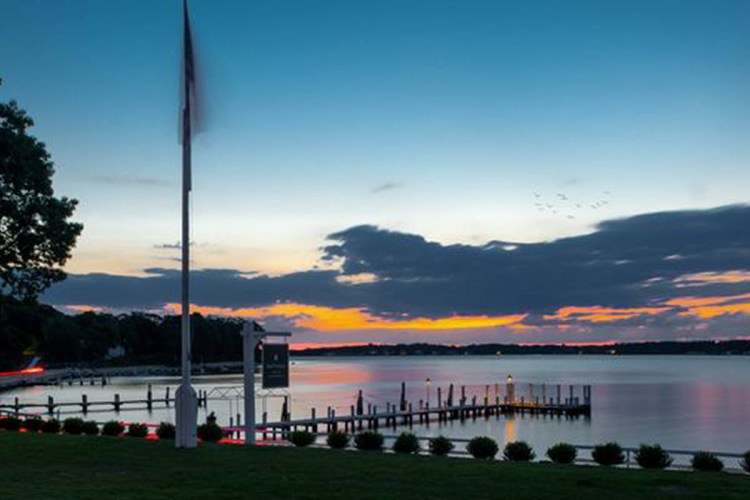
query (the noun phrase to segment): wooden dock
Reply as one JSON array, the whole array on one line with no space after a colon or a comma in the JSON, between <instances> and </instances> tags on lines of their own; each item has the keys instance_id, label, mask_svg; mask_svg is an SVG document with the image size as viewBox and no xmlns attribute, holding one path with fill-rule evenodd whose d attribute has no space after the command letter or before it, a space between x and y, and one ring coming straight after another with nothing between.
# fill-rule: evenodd
<instances>
[{"instance_id":1,"label":"wooden dock","mask_svg":"<svg viewBox=\"0 0 750 500\"><path fill-rule=\"evenodd\" d=\"M510 376L502 396L499 384L494 384L494 398L490 394L491 385L484 385L483 398L475 394L470 399L467 395L466 386L459 386L458 396L454 403L454 385L450 384L445 393L438 386L436 404L432 407L427 390L427 398L414 404L406 400L406 384L402 382L399 403L388 403L379 406L371 403L365 404L365 399L361 390L356 393L356 403L343 411L329 406L324 414L320 414L312 407L308 418L292 419L288 396L284 396L284 400L278 421L269 421L267 412L262 413L262 420L256 426L265 439L269 433L275 438L277 434L284 436L290 431L304 429L312 432L342 430L349 432L366 429L391 428L436 422L463 421L502 415L535 415L565 418L587 418L591 416L591 385L567 386L545 384L540 385L528 384L528 391L522 396ZM0 404L0 412L19 415L37 410L54 416L55 412L79 409L84 415L90 410L100 409L107 410L146 409L150 411L156 407L172 407L176 401L167 386L163 397L155 397L149 384L145 398L123 400L118 393L108 400L92 401L84 394L79 401L58 402L51 396L47 396L47 402L23 403L16 397L12 403ZM216 397L214 391L198 390L198 405L204 408ZM227 430L235 434L242 432L239 413L235 418L231 417ZM243 397L238 393L233 393L233 397Z\"/></svg>"},{"instance_id":2,"label":"wooden dock","mask_svg":"<svg viewBox=\"0 0 750 500\"><path fill-rule=\"evenodd\" d=\"M437 406L431 407L428 401L421 400L415 405L405 400L405 384L402 383L401 398L398 405L394 403L386 403L385 407L369 404L365 407L361 390L358 394L356 404L350 406L346 413L338 415L335 408L328 407L325 416L317 414L316 408L311 408L310 418L292 419L286 401L282 408L280 420L269 423L267 413L262 414L262 420L257 427L265 440L270 433L274 440L278 434L284 436L291 431L302 429L314 432L341 430L351 433L367 429L376 430L381 427L390 428L420 424L428 425L432 422L445 423L452 421L464 421L503 415L522 415L549 416L561 418L589 418L591 414L591 385L567 386L567 397L563 396L563 385L528 385L528 395L517 397L516 384L509 380L504 396L500 396L499 384L495 384L494 398L490 398L490 384L484 387L484 396L480 401L475 394L470 400L466 395L466 388L462 386L458 403L453 403L453 384L448 389L447 398L443 400L441 388L437 390ZM227 430L236 434L242 433L238 415L236 428L231 425ZM555 396L547 398L547 389Z\"/></svg>"},{"instance_id":3,"label":"wooden dock","mask_svg":"<svg viewBox=\"0 0 750 500\"><path fill-rule=\"evenodd\" d=\"M80 401L59 402L54 400L53 396L47 396L47 403L21 403L16 396L13 403L0 404L0 411L21 415L35 409L43 411L52 416L57 411L78 408L83 414L87 414L89 410L104 409L110 409L118 412L122 410L143 408L151 410L155 407L170 407L174 405L176 399L170 393L170 388L166 387L164 397L155 397L152 390L149 384L145 398L139 399L122 399L120 394L114 394L112 400L89 401L88 396L83 394ZM207 391L198 391L198 407L204 407L207 403Z\"/></svg>"}]
</instances>

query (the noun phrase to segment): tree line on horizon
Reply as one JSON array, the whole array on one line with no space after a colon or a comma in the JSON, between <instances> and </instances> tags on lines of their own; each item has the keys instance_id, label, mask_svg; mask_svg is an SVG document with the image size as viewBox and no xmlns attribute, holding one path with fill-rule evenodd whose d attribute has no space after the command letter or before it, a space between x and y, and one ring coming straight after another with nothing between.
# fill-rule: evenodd
<instances>
[{"instance_id":1,"label":"tree line on horizon","mask_svg":"<svg viewBox=\"0 0 750 500\"><path fill-rule=\"evenodd\" d=\"M45 364L54 366L77 365L104 365L151 364L180 365L180 316L170 315L163 316L140 312L115 315L106 313L86 312L75 315L68 315L50 306L0 295L0 371L16 369L31 355L41 356ZM196 363L242 360L241 320L233 318L207 317L193 313L192 317L193 345L193 359Z\"/></svg>"}]
</instances>

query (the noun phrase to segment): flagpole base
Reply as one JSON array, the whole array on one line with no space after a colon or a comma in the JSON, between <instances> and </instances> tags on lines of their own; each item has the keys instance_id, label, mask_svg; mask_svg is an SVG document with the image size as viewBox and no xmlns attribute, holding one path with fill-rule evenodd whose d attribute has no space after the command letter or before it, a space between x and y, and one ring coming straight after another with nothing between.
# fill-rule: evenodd
<instances>
[{"instance_id":1,"label":"flagpole base","mask_svg":"<svg viewBox=\"0 0 750 500\"><path fill-rule=\"evenodd\" d=\"M182 383L175 392L176 416L176 429L175 444L177 448L193 448L197 446L197 396L195 391L191 385Z\"/></svg>"}]
</instances>

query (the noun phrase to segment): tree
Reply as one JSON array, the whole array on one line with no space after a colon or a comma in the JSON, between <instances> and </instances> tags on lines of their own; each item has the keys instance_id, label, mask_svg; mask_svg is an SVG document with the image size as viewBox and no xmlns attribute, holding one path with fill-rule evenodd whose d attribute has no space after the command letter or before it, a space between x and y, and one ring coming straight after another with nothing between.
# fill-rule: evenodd
<instances>
[{"instance_id":1,"label":"tree","mask_svg":"<svg viewBox=\"0 0 750 500\"><path fill-rule=\"evenodd\" d=\"M0 103L0 293L24 299L34 299L49 286L65 278L65 274L61 268L70 257L77 238L83 228L82 224L69 221L77 204L77 200L64 197L56 198L52 187L53 163L43 143L26 132L35 123L14 100L7 103Z\"/></svg>"}]
</instances>

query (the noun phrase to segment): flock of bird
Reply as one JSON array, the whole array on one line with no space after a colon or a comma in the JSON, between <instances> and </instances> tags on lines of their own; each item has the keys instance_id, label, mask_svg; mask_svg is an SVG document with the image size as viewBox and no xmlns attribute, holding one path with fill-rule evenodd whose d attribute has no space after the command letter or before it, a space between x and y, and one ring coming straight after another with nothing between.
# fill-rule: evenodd
<instances>
[{"instance_id":1,"label":"flock of bird","mask_svg":"<svg viewBox=\"0 0 750 500\"><path fill-rule=\"evenodd\" d=\"M587 209L597 210L610 203L611 191L603 191L601 198L593 202L584 202L569 198L565 193L557 192L551 201L538 192L533 193L535 201L533 203L539 212L547 212L553 215L564 215L569 219L577 218L573 212L580 210L589 210Z\"/></svg>"}]
</instances>

